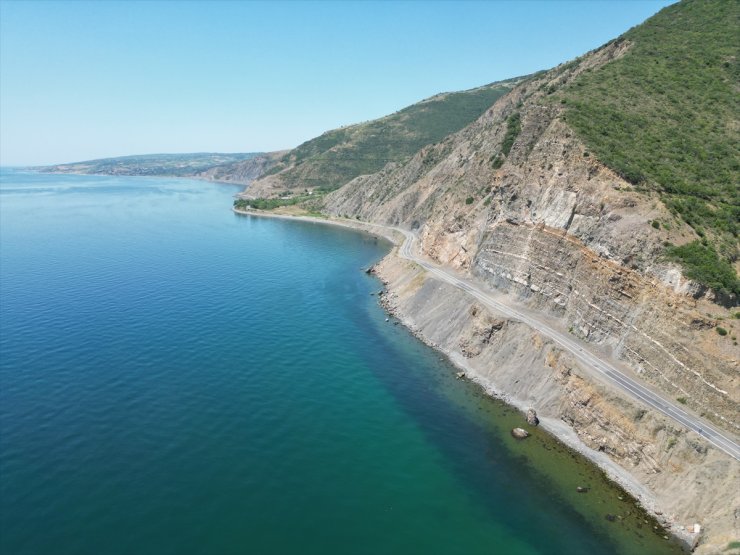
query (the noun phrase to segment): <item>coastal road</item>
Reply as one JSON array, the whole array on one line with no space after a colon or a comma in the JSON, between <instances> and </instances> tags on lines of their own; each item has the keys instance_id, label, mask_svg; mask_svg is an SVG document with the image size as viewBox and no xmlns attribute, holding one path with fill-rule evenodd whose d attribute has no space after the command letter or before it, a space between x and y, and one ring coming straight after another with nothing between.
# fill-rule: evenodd
<instances>
[{"instance_id":1,"label":"coastal road","mask_svg":"<svg viewBox=\"0 0 740 555\"><path fill-rule=\"evenodd\" d=\"M707 422L686 412L673 401L669 400L649 389L597 354L590 351L589 346L564 333L557 330L544 321L531 314L525 314L482 289L478 284L458 276L450 270L432 263L413 252L417 238L414 233L401 228L366 222L359 227L384 229L382 234L392 240L388 231L396 231L406 238L399 248L399 255L403 258L414 262L439 279L464 291L495 312L526 324L548 338L573 355L581 364L583 368L637 400L667 416L683 427L701 436L713 445L740 462L740 445L732 438ZM318 220L312 217L290 216L277 216L283 218L358 228L357 222L351 221L346 223L339 220ZM269 215L233 209L236 213L258 215Z\"/></svg>"},{"instance_id":2,"label":"coastal road","mask_svg":"<svg viewBox=\"0 0 740 555\"><path fill-rule=\"evenodd\" d=\"M400 256L417 264L435 277L464 291L492 310L508 317L522 322L549 338L574 356L586 370L593 372L606 381L647 405L669 417L682 426L700 435L716 447L736 459L740 461L740 444L710 424L683 410L673 402L648 389L602 358L588 350L588 346L553 328L546 323L503 303L471 281L460 277L449 270L434 264L416 255L414 251L415 234L402 228L388 227L405 235L405 240L399 248Z\"/></svg>"}]
</instances>

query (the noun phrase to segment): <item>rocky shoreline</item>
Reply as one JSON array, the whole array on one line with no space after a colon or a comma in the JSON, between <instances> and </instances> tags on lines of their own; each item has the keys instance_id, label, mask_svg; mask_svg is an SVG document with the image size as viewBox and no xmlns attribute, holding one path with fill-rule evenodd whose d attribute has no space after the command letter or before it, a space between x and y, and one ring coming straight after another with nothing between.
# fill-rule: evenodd
<instances>
[{"instance_id":1,"label":"rocky shoreline","mask_svg":"<svg viewBox=\"0 0 740 555\"><path fill-rule=\"evenodd\" d=\"M424 286L435 281L414 265L398 257L395 249L370 270L385 286L385 293L379 296L380 304L389 315L407 327L416 338L445 355L452 364L460 370L459 376L476 383L489 395L517 408L522 414L522 424L536 407L535 417L542 427L559 441L588 459L606 473L609 478L637 500L644 510L656 519L659 524L688 550L700 553L715 553L721 545L730 543L735 536L731 514L727 514L728 522L721 523L719 530L704 526L705 518L685 503L672 506L666 502L671 493L655 494L656 483L625 468L625 461L616 462L603 447L591 429L579 429L577 422L570 421L562 407L562 399L557 403L553 414L553 399L543 399L543 414L535 403L501 385L505 380L493 380L472 363L478 354L466 356L465 349L451 349L449 340L437 340L458 334L460 327L449 313L455 304L464 311L481 312L472 300L459 298L432 309L448 315L434 322L425 311L430 304L426 298L419 303L409 302ZM737 478L739 465L734 461L724 461L729 485ZM625 399L601 399L603 403L629 405ZM519 364L504 357L498 361L504 365ZM659 415L651 415L662 426L666 425ZM409 294L408 285L415 281L414 292ZM452 291L443 293L449 299L455 296ZM443 296L442 291L437 291L437 304ZM429 333L432 326L437 326L436 335ZM599 430L605 436L615 430ZM690 472L683 474L687 480L693 479ZM574 364L567 372L578 372ZM438 283L433 287L444 288L444 284ZM668 439L668 450L674 447ZM663 471L656 469L654 473L660 475ZM711 488L719 492L722 486ZM666 448L659 444L655 450ZM585 438L598 440L586 442ZM534 380L543 378L535 375Z\"/></svg>"},{"instance_id":2,"label":"rocky shoreline","mask_svg":"<svg viewBox=\"0 0 740 555\"><path fill-rule=\"evenodd\" d=\"M728 506L732 505L732 485L738 478L738 464L713 450L697 448L694 439L683 435L678 446L675 439L661 436L646 440L618 418L616 412L644 411L635 404L580 378L576 364L522 324L496 319L459 290L447 290L416 265L400 258L395 247L385 258L368 270L384 284L384 290L378 294L379 302L389 316L406 326L416 338L445 355L460 371L461 376L478 384L486 393L520 410L524 425L529 409L535 409L540 426L569 448L585 456L628 493L669 533L676 538L689 550L696 549L699 554L716 552L735 539L735 526ZM323 219L298 214L235 210L236 213L328 224L356 229L384 238L398 245L401 238L391 231L355 220ZM477 333L467 328L471 321L496 320L493 329L499 329L503 342L474 345ZM639 446L645 451L644 460L631 462L611 447L614 441ZM691 481L702 484L708 469L714 474L724 474L725 479L702 489L693 503L697 485L679 486ZM517 387L520 379L512 380L513 371L524 381L551 383L528 397ZM642 417L644 428L661 429L671 425L658 415L649 413ZM512 360L511 346L515 343L530 354L530 360ZM499 377L484 369L492 364L503 368ZM664 464L655 454L663 451L671 453ZM718 515L726 519L704 525L707 521ZM530 364L535 368L526 374L521 374L521 369ZM580 406L579 396L588 395L585 406ZM429 288L435 288L434 302L430 302ZM555 379L542 371L560 372ZM723 499L726 504L724 511L716 509ZM583 381L572 388L573 378ZM451 312L462 314L462 319L453 317ZM435 313L445 313L445 318L436 318ZM523 340L516 335L532 334ZM686 491L675 491L680 486Z\"/></svg>"}]
</instances>

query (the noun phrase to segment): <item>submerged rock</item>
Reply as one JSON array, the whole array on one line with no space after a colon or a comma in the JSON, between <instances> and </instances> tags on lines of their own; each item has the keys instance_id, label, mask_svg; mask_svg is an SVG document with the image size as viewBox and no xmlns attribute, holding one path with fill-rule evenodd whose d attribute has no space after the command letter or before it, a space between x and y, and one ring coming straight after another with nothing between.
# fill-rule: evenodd
<instances>
[{"instance_id":1,"label":"submerged rock","mask_svg":"<svg viewBox=\"0 0 740 555\"><path fill-rule=\"evenodd\" d=\"M519 439L523 439L527 438L531 434L525 430L521 428L515 428L511 430L511 434L514 438Z\"/></svg>"},{"instance_id":2,"label":"submerged rock","mask_svg":"<svg viewBox=\"0 0 740 555\"><path fill-rule=\"evenodd\" d=\"M526 417L527 423L533 426L537 426L539 424L539 420L537 416L536 412L534 409L530 408L527 412Z\"/></svg>"},{"instance_id":3,"label":"submerged rock","mask_svg":"<svg viewBox=\"0 0 740 555\"><path fill-rule=\"evenodd\" d=\"M579 493L587 493L589 490L589 488L581 486L577 486L576 491Z\"/></svg>"},{"instance_id":4,"label":"submerged rock","mask_svg":"<svg viewBox=\"0 0 740 555\"><path fill-rule=\"evenodd\" d=\"M465 373L463 372L459 372L456 374L456 378L459 379L463 379L465 377Z\"/></svg>"}]
</instances>

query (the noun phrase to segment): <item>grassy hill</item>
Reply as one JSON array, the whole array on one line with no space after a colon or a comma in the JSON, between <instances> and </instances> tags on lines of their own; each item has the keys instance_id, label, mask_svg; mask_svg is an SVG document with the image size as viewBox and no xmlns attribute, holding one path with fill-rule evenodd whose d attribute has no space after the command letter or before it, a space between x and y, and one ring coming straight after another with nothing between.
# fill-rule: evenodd
<instances>
[{"instance_id":1,"label":"grassy hill","mask_svg":"<svg viewBox=\"0 0 740 555\"><path fill-rule=\"evenodd\" d=\"M699 238L689 245L667 249L667 254L683 263L688 276L715 289L740 295L740 283L731 264L738 258L738 225L740 221L740 122L740 91L738 57L740 53L740 2L729 0L686 0L668 7L618 39L629 41L632 46L623 57L595 71L586 73L556 97L567 106L566 119L597 158L640 189L655 191L674 214L692 226Z\"/></svg>"},{"instance_id":2,"label":"grassy hill","mask_svg":"<svg viewBox=\"0 0 740 555\"><path fill-rule=\"evenodd\" d=\"M499 98L509 91L520 79L512 79L461 92L440 94L379 119L330 131L304 143L283 156L267 175L279 174L279 179L286 188L301 187L319 188L326 191L336 189L359 175L375 173L381 169L389 162L402 162L426 145L434 143L466 126L476 119Z\"/></svg>"}]
</instances>

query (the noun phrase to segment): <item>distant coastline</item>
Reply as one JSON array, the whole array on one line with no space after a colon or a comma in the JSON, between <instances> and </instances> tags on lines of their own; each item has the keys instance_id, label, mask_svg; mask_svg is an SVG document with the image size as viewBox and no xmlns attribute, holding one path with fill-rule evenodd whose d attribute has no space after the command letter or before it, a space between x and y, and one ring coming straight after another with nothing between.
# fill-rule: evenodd
<instances>
[{"instance_id":1,"label":"distant coastline","mask_svg":"<svg viewBox=\"0 0 740 555\"><path fill-rule=\"evenodd\" d=\"M272 153L255 152L233 154L223 153L157 154L135 155L42 166L30 166L25 169L41 173L87 175L145 177L174 177L203 180L210 182L230 184L245 186L261 175L273 164L275 159L282 152Z\"/></svg>"}]
</instances>

